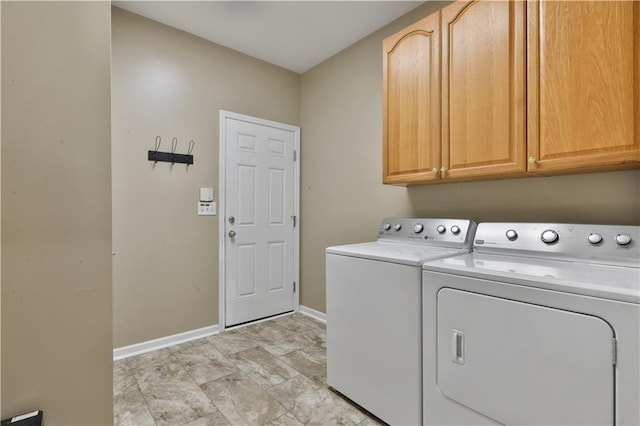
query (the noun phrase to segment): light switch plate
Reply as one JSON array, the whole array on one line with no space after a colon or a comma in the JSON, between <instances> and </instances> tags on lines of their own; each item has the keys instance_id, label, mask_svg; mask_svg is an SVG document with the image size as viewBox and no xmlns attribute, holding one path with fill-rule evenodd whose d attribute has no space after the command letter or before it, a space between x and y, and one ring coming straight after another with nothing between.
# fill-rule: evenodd
<instances>
[{"instance_id":1,"label":"light switch plate","mask_svg":"<svg viewBox=\"0 0 640 426\"><path fill-rule=\"evenodd\" d=\"M198 208L197 213L199 216L206 215L216 215L216 203L214 202L205 202L199 201L198 204Z\"/></svg>"}]
</instances>

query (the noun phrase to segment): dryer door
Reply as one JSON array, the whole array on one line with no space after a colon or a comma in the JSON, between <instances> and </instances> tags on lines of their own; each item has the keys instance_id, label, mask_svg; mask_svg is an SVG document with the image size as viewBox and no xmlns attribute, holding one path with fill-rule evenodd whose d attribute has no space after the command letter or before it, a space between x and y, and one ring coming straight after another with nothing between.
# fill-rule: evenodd
<instances>
[{"instance_id":1,"label":"dryer door","mask_svg":"<svg viewBox=\"0 0 640 426\"><path fill-rule=\"evenodd\" d=\"M438 294L438 386L445 396L504 425L545 424L568 424L611 425L614 421L614 378L613 331L605 321L596 317L463 291L444 288Z\"/></svg>"}]
</instances>

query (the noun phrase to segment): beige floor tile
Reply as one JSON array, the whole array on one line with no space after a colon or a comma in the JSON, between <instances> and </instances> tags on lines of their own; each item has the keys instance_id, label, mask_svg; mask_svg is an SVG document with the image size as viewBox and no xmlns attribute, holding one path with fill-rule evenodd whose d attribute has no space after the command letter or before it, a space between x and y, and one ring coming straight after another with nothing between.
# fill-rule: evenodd
<instances>
[{"instance_id":1,"label":"beige floor tile","mask_svg":"<svg viewBox=\"0 0 640 426\"><path fill-rule=\"evenodd\" d=\"M178 425L183 426L264 424L273 425L331 425L335 424L373 426L382 424L326 388L326 328L323 323L297 313L283 317L132 357L114 363L114 422L116 426Z\"/></svg>"},{"instance_id":2,"label":"beige floor tile","mask_svg":"<svg viewBox=\"0 0 640 426\"><path fill-rule=\"evenodd\" d=\"M213 413L209 414L185 425L186 426L229 426L232 424L217 410Z\"/></svg>"},{"instance_id":3,"label":"beige floor tile","mask_svg":"<svg viewBox=\"0 0 640 426\"><path fill-rule=\"evenodd\" d=\"M230 331L225 331L208 338L209 342L224 355L228 355L249 349L257 346L257 344L252 341L241 332L237 330Z\"/></svg>"},{"instance_id":4,"label":"beige floor tile","mask_svg":"<svg viewBox=\"0 0 640 426\"><path fill-rule=\"evenodd\" d=\"M150 381L140 387L151 412L158 425L184 425L217 411L215 407L199 386L190 380L164 382L158 381Z\"/></svg>"},{"instance_id":5,"label":"beige floor tile","mask_svg":"<svg viewBox=\"0 0 640 426\"><path fill-rule=\"evenodd\" d=\"M303 423L299 422L291 413L286 413L286 414L266 424L265 426L303 426Z\"/></svg>"},{"instance_id":6,"label":"beige floor tile","mask_svg":"<svg viewBox=\"0 0 640 426\"><path fill-rule=\"evenodd\" d=\"M183 348L180 352L176 352L175 355L191 376L198 385L238 372L235 364L225 357L212 345L207 341L203 345L186 348Z\"/></svg>"},{"instance_id":7,"label":"beige floor tile","mask_svg":"<svg viewBox=\"0 0 640 426\"><path fill-rule=\"evenodd\" d=\"M299 350L291 352L282 356L281 358L299 372L321 385L326 385L326 352L322 349L314 346L310 346Z\"/></svg>"},{"instance_id":8,"label":"beige floor tile","mask_svg":"<svg viewBox=\"0 0 640 426\"><path fill-rule=\"evenodd\" d=\"M144 405L137 407L114 416L114 426L156 426L156 422L150 412L148 407L145 402Z\"/></svg>"},{"instance_id":9,"label":"beige floor tile","mask_svg":"<svg viewBox=\"0 0 640 426\"><path fill-rule=\"evenodd\" d=\"M229 355L229 359L235 363L238 367L241 370L263 388L267 388L278 384L299 374L296 370L261 347L256 347L244 351Z\"/></svg>"},{"instance_id":10,"label":"beige floor tile","mask_svg":"<svg viewBox=\"0 0 640 426\"><path fill-rule=\"evenodd\" d=\"M366 418L364 414L322 386L316 384L305 376L301 375L280 384L271 388L267 391L272 395L303 424L324 425L340 424L345 425L356 425Z\"/></svg>"},{"instance_id":11,"label":"beige floor tile","mask_svg":"<svg viewBox=\"0 0 640 426\"><path fill-rule=\"evenodd\" d=\"M121 379L117 387L118 387L117 392L114 392L114 417L116 417L133 410L141 406L146 406L145 400L136 380L133 375L129 375Z\"/></svg>"},{"instance_id":12,"label":"beige floor tile","mask_svg":"<svg viewBox=\"0 0 640 426\"><path fill-rule=\"evenodd\" d=\"M201 387L224 416L234 425L253 425L257 424L261 425L269 422L283 415L286 411L280 403L259 386L251 379L243 373L239 372L205 384Z\"/></svg>"},{"instance_id":13,"label":"beige floor tile","mask_svg":"<svg viewBox=\"0 0 640 426\"><path fill-rule=\"evenodd\" d=\"M292 351L314 344L314 341L310 339L303 334L298 334L269 321L255 324L240 329L249 339L261 346L269 352L277 356L283 355Z\"/></svg>"}]
</instances>

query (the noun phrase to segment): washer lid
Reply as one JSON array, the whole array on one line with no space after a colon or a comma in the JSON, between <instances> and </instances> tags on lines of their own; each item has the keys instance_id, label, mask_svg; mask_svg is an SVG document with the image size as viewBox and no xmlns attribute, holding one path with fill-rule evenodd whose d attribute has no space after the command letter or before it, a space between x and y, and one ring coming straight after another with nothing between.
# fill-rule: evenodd
<instances>
[{"instance_id":1,"label":"washer lid","mask_svg":"<svg viewBox=\"0 0 640 426\"><path fill-rule=\"evenodd\" d=\"M411 266L420 266L426 261L468 252L470 250L464 250L422 245L418 244L395 243L384 241L376 241L372 242L330 247L326 249L326 254L332 254L373 260L403 264Z\"/></svg>"},{"instance_id":2,"label":"washer lid","mask_svg":"<svg viewBox=\"0 0 640 426\"><path fill-rule=\"evenodd\" d=\"M613 266L584 262L562 261L514 256L505 256L476 252L427 262L423 266L424 270L509 283L603 298L640 304L640 268L636 267Z\"/></svg>"}]
</instances>

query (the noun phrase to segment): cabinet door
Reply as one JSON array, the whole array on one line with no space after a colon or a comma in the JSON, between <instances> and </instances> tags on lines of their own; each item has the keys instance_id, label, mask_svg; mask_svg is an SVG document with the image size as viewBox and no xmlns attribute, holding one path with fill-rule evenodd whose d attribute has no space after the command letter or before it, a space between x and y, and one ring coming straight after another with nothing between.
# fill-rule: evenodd
<instances>
[{"instance_id":1,"label":"cabinet door","mask_svg":"<svg viewBox=\"0 0 640 426\"><path fill-rule=\"evenodd\" d=\"M431 170L439 168L440 158L440 110L439 106L440 94L440 13L431 15L383 41L383 183L414 183L437 179L438 175Z\"/></svg>"},{"instance_id":2,"label":"cabinet door","mask_svg":"<svg viewBox=\"0 0 640 426\"><path fill-rule=\"evenodd\" d=\"M634 167L640 163L639 135L640 131L640 3L635 1L554 1L532 2L528 6L529 29L528 40L528 118L529 170L541 173L555 173L605 170L609 168Z\"/></svg>"},{"instance_id":3,"label":"cabinet door","mask_svg":"<svg viewBox=\"0 0 640 426\"><path fill-rule=\"evenodd\" d=\"M443 178L461 178L487 176L511 175L525 172L525 29L525 11L524 2L458 1L442 10L442 116Z\"/></svg>"}]
</instances>

